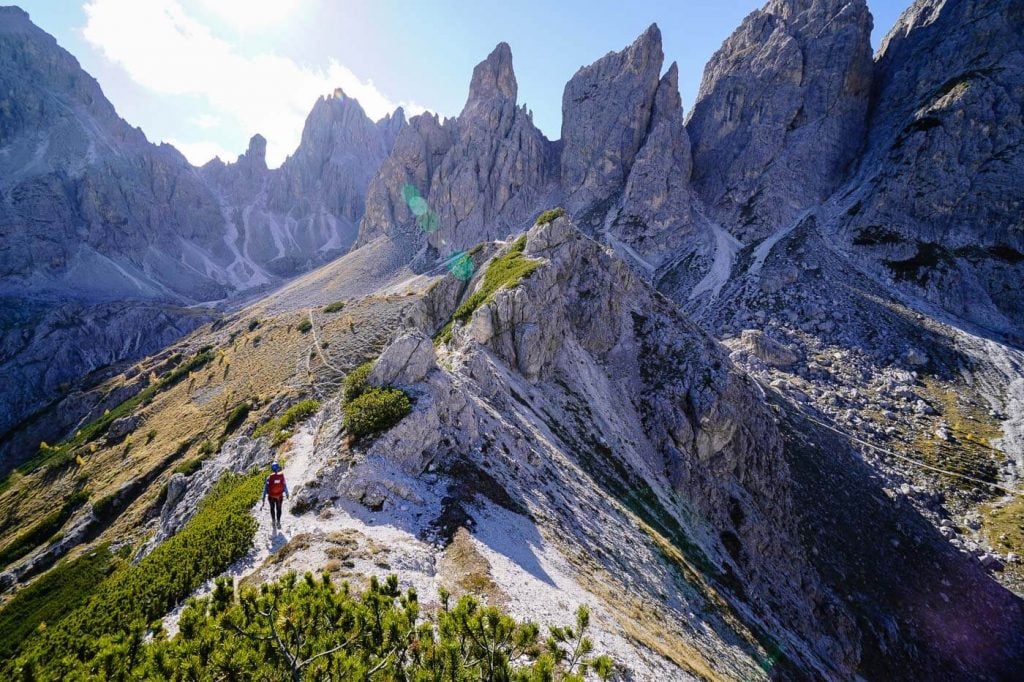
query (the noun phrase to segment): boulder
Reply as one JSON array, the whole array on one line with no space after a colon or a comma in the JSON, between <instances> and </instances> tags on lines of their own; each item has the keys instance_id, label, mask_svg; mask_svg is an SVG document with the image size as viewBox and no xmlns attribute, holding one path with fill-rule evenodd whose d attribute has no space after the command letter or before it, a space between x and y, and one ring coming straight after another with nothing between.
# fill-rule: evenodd
<instances>
[{"instance_id":1,"label":"boulder","mask_svg":"<svg viewBox=\"0 0 1024 682\"><path fill-rule=\"evenodd\" d=\"M430 371L436 367L434 347L431 339L418 330L405 334L394 341L381 355L376 362L368 378L369 383L378 386L409 386L423 380Z\"/></svg>"},{"instance_id":2,"label":"boulder","mask_svg":"<svg viewBox=\"0 0 1024 682\"><path fill-rule=\"evenodd\" d=\"M768 365L776 367L788 367L794 364L799 358L797 353L769 337L759 330L753 329L748 329L741 332L739 344L739 349L745 350L755 356Z\"/></svg>"}]
</instances>

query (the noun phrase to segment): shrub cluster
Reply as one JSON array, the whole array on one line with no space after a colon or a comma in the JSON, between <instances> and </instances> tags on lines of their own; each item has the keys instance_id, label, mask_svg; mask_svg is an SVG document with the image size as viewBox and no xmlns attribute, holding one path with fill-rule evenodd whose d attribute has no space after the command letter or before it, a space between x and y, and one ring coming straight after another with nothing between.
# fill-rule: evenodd
<instances>
[{"instance_id":1,"label":"shrub cluster","mask_svg":"<svg viewBox=\"0 0 1024 682\"><path fill-rule=\"evenodd\" d=\"M581 682L590 671L602 681L610 678L614 666L609 656L592 656L592 643L585 634L590 616L584 606L578 610L575 627L552 628L550 637L542 638L537 624L520 623L498 609L464 596L453 608L447 594L442 594L443 606L432 619L424 618L415 591L400 592L396 575L382 583L373 577L367 590L356 596L345 582L338 589L326 574L318 578L309 573L300 578L292 573L275 582L235 591L229 578L217 579L212 595L191 601L181 614L179 635L170 640L160 632L146 643L144 629L130 630L102 642L95 658L70 670L80 676L100 675L107 679L414 680L476 680L534 682L553 680Z\"/></svg>"},{"instance_id":2,"label":"shrub cluster","mask_svg":"<svg viewBox=\"0 0 1024 682\"><path fill-rule=\"evenodd\" d=\"M300 333L305 334L312 330L312 322L307 318L305 318L297 324L296 328Z\"/></svg>"},{"instance_id":3,"label":"shrub cluster","mask_svg":"<svg viewBox=\"0 0 1024 682\"><path fill-rule=\"evenodd\" d=\"M200 469L205 458L201 457L196 457L180 463L173 468L172 473L179 473L185 476L189 476Z\"/></svg>"},{"instance_id":4,"label":"shrub cluster","mask_svg":"<svg viewBox=\"0 0 1024 682\"><path fill-rule=\"evenodd\" d=\"M358 366L348 373L343 383L342 392L343 404L343 424L347 432L356 439L383 431L395 425L411 411L412 405L410 398L404 391L391 387L374 387L367 382L376 361L368 361Z\"/></svg>"},{"instance_id":5,"label":"shrub cluster","mask_svg":"<svg viewBox=\"0 0 1024 682\"><path fill-rule=\"evenodd\" d=\"M523 279L530 276L540 265L540 261L528 258L522 255L526 245L526 236L524 235L517 239L505 253L493 259L485 271L482 282L474 293L456 309L450 320L434 339L439 343L450 341L454 323L466 323L476 310L493 299L494 295L499 289L515 287Z\"/></svg>"},{"instance_id":6,"label":"shrub cluster","mask_svg":"<svg viewBox=\"0 0 1024 682\"><path fill-rule=\"evenodd\" d=\"M307 399L297 403L286 410L283 414L264 423L255 430L254 437L269 436L275 446L281 444L293 435L295 425L316 413L320 408L321 402L315 399Z\"/></svg>"},{"instance_id":7,"label":"shrub cluster","mask_svg":"<svg viewBox=\"0 0 1024 682\"><path fill-rule=\"evenodd\" d=\"M369 376L373 369L376 361L368 361L356 367L347 374L344 380L342 388L342 395L344 402L350 402L354 400L364 393L369 387L368 380Z\"/></svg>"},{"instance_id":8,"label":"shrub cluster","mask_svg":"<svg viewBox=\"0 0 1024 682\"><path fill-rule=\"evenodd\" d=\"M88 498L88 491L82 490L75 493L62 504L60 508L49 514L31 528L15 537L11 542L0 550L0 568L24 557L35 548L53 536L66 522L70 517Z\"/></svg>"},{"instance_id":9,"label":"shrub cluster","mask_svg":"<svg viewBox=\"0 0 1024 682\"><path fill-rule=\"evenodd\" d=\"M0 612L0 660L10 659L24 640L41 627L45 629L48 624L58 621L61 617L78 607L107 575L113 559L107 544L72 559L63 561L26 588L16 593Z\"/></svg>"},{"instance_id":10,"label":"shrub cluster","mask_svg":"<svg viewBox=\"0 0 1024 682\"><path fill-rule=\"evenodd\" d=\"M229 435L239 428L246 420L252 408L251 403L247 400L235 406L229 414L224 427L223 436L225 437Z\"/></svg>"},{"instance_id":11,"label":"shrub cluster","mask_svg":"<svg viewBox=\"0 0 1024 682\"><path fill-rule=\"evenodd\" d=\"M545 225L565 215L565 210L562 206L542 212L536 220L536 225Z\"/></svg>"},{"instance_id":12,"label":"shrub cluster","mask_svg":"<svg viewBox=\"0 0 1024 682\"><path fill-rule=\"evenodd\" d=\"M323 313L328 314L339 312L345 308L345 302L339 300L326 305L322 310Z\"/></svg>"},{"instance_id":13,"label":"shrub cluster","mask_svg":"<svg viewBox=\"0 0 1024 682\"><path fill-rule=\"evenodd\" d=\"M20 645L4 640L2 644L19 648L19 657L0 666L2 679L53 679L115 677L105 668L109 656L130 655L127 649L106 650L114 643L139 645L149 623L165 615L207 580L221 573L251 546L258 525L250 512L262 491L263 475L258 472L247 476L227 474L218 481L182 530L135 565L126 565L98 584L78 607L53 618L44 629L39 628ZM0 614L0 621L8 615L6 607Z\"/></svg>"},{"instance_id":14,"label":"shrub cluster","mask_svg":"<svg viewBox=\"0 0 1024 682\"><path fill-rule=\"evenodd\" d=\"M343 424L347 432L357 439L389 429L396 424L411 411L412 405L408 395L403 390L387 387L369 387L354 399L344 405Z\"/></svg>"}]
</instances>

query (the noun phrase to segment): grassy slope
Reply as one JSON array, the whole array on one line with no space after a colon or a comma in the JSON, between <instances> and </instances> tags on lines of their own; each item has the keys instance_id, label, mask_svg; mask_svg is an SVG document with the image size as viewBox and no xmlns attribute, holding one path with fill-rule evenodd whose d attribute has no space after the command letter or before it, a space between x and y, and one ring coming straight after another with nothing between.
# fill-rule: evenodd
<instances>
[{"instance_id":1,"label":"grassy slope","mask_svg":"<svg viewBox=\"0 0 1024 682\"><path fill-rule=\"evenodd\" d=\"M313 335L300 332L296 326L308 317L306 310L270 316L259 310L241 311L215 332L207 325L176 346L186 359L208 344L212 357L201 367L152 394L148 406L134 400L122 411L142 417L141 425L121 443L107 445L101 432L90 442L75 442L69 464L59 467L42 467L16 474L0 495L0 549L10 545L28 529L39 526L76 492L88 488L93 504L115 493L123 485L164 468L128 508L114 520L93 544L117 540L137 542L147 533L146 517L176 465L200 459L204 442L218 443L239 404L250 400L254 407L233 433L239 434L275 416L265 408L278 398L288 403L316 394L316 386L329 386L336 373L325 366L320 354L312 351ZM347 369L380 352L416 297L370 297L350 302L340 314L314 316L324 355L333 366ZM122 374L96 389L107 393L130 379ZM129 373L148 375L156 361L145 358ZM44 541L60 528L47 526ZM80 548L71 554L75 557L87 548Z\"/></svg>"}]
</instances>

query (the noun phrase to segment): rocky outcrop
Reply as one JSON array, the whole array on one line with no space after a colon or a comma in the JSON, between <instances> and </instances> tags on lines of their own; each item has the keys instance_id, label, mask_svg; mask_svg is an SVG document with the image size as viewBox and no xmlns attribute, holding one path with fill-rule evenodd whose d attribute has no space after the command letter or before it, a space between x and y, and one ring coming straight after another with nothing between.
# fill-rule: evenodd
<instances>
[{"instance_id":1,"label":"rocky outcrop","mask_svg":"<svg viewBox=\"0 0 1024 682\"><path fill-rule=\"evenodd\" d=\"M993 330L1024 336L1024 299L1018 285L1024 273L1024 195L1019 189L1024 186L1024 6L1019 2L919 0L910 7L887 36L879 52L869 149L855 183L846 193L835 218L855 256L887 280L923 296L951 312Z\"/></svg>"},{"instance_id":2,"label":"rocky outcrop","mask_svg":"<svg viewBox=\"0 0 1024 682\"><path fill-rule=\"evenodd\" d=\"M136 561L146 555L160 543L175 534L196 512L200 502L221 477L228 473L247 474L257 467L264 467L275 457L266 439L252 439L245 436L240 436L227 441L215 456L203 462L199 470L187 476L175 473L169 480L166 498L160 510L159 524L155 533L137 553Z\"/></svg>"},{"instance_id":3,"label":"rocky outcrop","mask_svg":"<svg viewBox=\"0 0 1024 682\"><path fill-rule=\"evenodd\" d=\"M864 144L873 65L870 38L872 22L865 0L770 0L764 8L749 15L709 61L687 126L693 146L693 184L720 222L742 241L767 237L808 207L822 202L839 186Z\"/></svg>"},{"instance_id":4,"label":"rocky outcrop","mask_svg":"<svg viewBox=\"0 0 1024 682\"><path fill-rule=\"evenodd\" d=\"M381 235L408 240L426 247L424 263L445 257L483 241L523 229L544 205L543 198L550 193L554 177L551 145L535 126L527 108L516 104L517 88L509 45L502 43L474 69L466 104L458 118L441 122L434 116L422 115L411 120L411 130L400 135L393 152L371 184L367 197L367 214L360 227L360 246Z\"/></svg>"},{"instance_id":5,"label":"rocky outcrop","mask_svg":"<svg viewBox=\"0 0 1024 682\"><path fill-rule=\"evenodd\" d=\"M485 502L453 512L455 490L486 484L508 509L527 514L542 536L567 556L581 556L587 586L603 585L607 575L617 576L636 594L654 594L663 619L658 641L691 642L724 677L743 677L751 659L782 677L883 678L913 667L932 676L974 674L996 678L1012 670L1023 644L1012 633L1024 620L1020 602L966 557L956 553L913 509L886 499L874 471L841 440L810 429L799 409L787 407L776 392L758 387L729 361L724 351L623 263L563 218L528 230L523 255L540 263L532 274L483 303L438 351L440 362L433 363L433 348L418 331L398 339L384 353L386 368L417 366L406 378L423 375L406 387L415 397L415 410L394 428L324 474L317 505L338 493L372 511L404 519L453 515L489 543ZM778 366L798 361L795 353L759 332L748 332L737 350ZM719 656L719 642L738 633L766 645L764 654L741 643L732 657ZM698 622L705 637L696 643L672 626L678 613L681 622ZM941 581L951 574L970 589L953 589ZM461 295L469 297L483 275L478 273ZM321 445L328 460L337 447L328 441ZM687 559L674 565L673 547ZM1002 634L988 642L989 626ZM662 559L643 556L652 547ZM726 626L718 614L734 615ZM442 493L444 476L454 479Z\"/></svg>"},{"instance_id":6,"label":"rocky outcrop","mask_svg":"<svg viewBox=\"0 0 1024 682\"><path fill-rule=\"evenodd\" d=\"M566 86L563 98L561 181L566 208L583 229L607 242L628 262L651 279L665 263L686 261L685 268L691 274L705 269L713 238L707 222L703 219L690 186L692 163L689 138L683 123L683 112L678 87L678 69L675 63L659 78L663 58L660 30L653 24L624 51L614 52L579 70Z\"/></svg>"},{"instance_id":7,"label":"rocky outcrop","mask_svg":"<svg viewBox=\"0 0 1024 682\"><path fill-rule=\"evenodd\" d=\"M409 332L395 340L376 361L368 379L369 384L380 386L408 386L422 381L435 366L435 356L431 339L420 332Z\"/></svg>"},{"instance_id":8,"label":"rocky outcrop","mask_svg":"<svg viewBox=\"0 0 1024 682\"><path fill-rule=\"evenodd\" d=\"M391 153L384 161L368 188L366 199L366 212L360 224L357 248L381 237L404 241L417 241L420 230L403 194L403 187L412 186L419 196L428 191L433 176L452 144L454 123L451 119L442 123L436 114L423 113L410 119L409 124L397 137Z\"/></svg>"}]
</instances>

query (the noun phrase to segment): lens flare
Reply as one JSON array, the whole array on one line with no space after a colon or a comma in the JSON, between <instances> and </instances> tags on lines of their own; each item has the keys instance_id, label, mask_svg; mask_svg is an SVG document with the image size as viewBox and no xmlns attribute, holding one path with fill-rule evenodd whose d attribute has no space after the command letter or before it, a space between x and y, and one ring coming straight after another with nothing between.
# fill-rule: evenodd
<instances>
[{"instance_id":1,"label":"lens flare","mask_svg":"<svg viewBox=\"0 0 1024 682\"><path fill-rule=\"evenodd\" d=\"M420 196L414 196L407 202L410 210L417 217L423 216L429 209L427 202Z\"/></svg>"},{"instance_id":2,"label":"lens flare","mask_svg":"<svg viewBox=\"0 0 1024 682\"><path fill-rule=\"evenodd\" d=\"M468 280L473 276L475 269L471 256L464 252L457 252L450 257L449 262L449 270L454 277L464 281Z\"/></svg>"},{"instance_id":3,"label":"lens flare","mask_svg":"<svg viewBox=\"0 0 1024 682\"><path fill-rule=\"evenodd\" d=\"M429 234L435 232L439 227L439 220L437 214L428 209L425 212L417 217L417 224L422 231Z\"/></svg>"},{"instance_id":4,"label":"lens flare","mask_svg":"<svg viewBox=\"0 0 1024 682\"><path fill-rule=\"evenodd\" d=\"M421 196L417 186L410 184L406 184L401 188L400 192L403 199L407 204L414 198Z\"/></svg>"}]
</instances>

